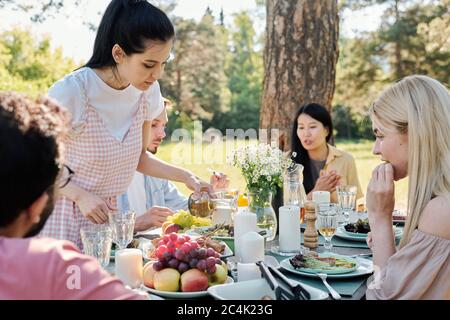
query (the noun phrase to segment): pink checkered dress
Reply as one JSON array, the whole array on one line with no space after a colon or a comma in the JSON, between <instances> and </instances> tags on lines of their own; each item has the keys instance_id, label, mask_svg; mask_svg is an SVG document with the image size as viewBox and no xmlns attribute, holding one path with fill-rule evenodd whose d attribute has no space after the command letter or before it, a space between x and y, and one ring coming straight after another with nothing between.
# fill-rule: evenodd
<instances>
[{"instance_id":1,"label":"pink checkered dress","mask_svg":"<svg viewBox=\"0 0 450 320\"><path fill-rule=\"evenodd\" d=\"M147 117L146 96L142 94L139 107L133 124L121 142L109 132L95 108L91 106L83 89L86 108L83 112L82 121L73 128L70 138L66 145L66 164L76 172L72 182L89 192L102 198L116 208L116 197L125 192L131 181L138 164L142 149L142 126ZM82 248L80 233L81 228L92 223L83 216L76 203L65 197L61 197L57 201L53 212L40 235L43 236L73 241L79 248ZM83 83L79 78L80 88L84 88Z\"/></svg>"}]
</instances>

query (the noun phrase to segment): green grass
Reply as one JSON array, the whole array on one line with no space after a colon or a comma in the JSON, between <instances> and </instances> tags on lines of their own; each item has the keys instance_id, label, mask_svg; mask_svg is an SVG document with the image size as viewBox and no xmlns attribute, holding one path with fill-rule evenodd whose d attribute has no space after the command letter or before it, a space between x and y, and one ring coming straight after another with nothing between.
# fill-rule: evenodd
<instances>
[{"instance_id":1,"label":"green grass","mask_svg":"<svg viewBox=\"0 0 450 320\"><path fill-rule=\"evenodd\" d=\"M190 143L169 143L162 144L158 151L158 157L168 162L190 170L205 180L209 180L210 175L209 168L226 173L230 179L231 183L230 187L245 190L246 185L243 177L238 169L226 164L226 155L227 145L218 143L212 144L204 143L202 147L198 145L195 146ZM353 141L343 140L336 143L337 147L350 153L355 157L360 182L364 193L366 193L368 183L372 174L372 170L381 162L380 157L372 154L373 142L365 140L359 141ZM406 210L407 188L407 178L396 183L396 209ZM187 195L191 192L182 184L176 183L180 191ZM229 151L237 146L246 142L240 141L228 146Z\"/></svg>"}]
</instances>

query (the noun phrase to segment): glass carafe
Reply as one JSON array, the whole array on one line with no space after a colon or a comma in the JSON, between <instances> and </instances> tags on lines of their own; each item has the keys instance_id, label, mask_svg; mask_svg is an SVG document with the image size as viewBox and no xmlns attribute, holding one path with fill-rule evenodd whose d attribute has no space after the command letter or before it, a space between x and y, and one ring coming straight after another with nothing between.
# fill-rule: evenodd
<instances>
[{"instance_id":1,"label":"glass carafe","mask_svg":"<svg viewBox=\"0 0 450 320\"><path fill-rule=\"evenodd\" d=\"M302 224L304 221L304 203L306 200L306 193L303 184L303 169L304 167L300 164L294 163L286 170L284 178L283 189L283 199L284 205L294 205L300 207L300 220Z\"/></svg>"}]
</instances>

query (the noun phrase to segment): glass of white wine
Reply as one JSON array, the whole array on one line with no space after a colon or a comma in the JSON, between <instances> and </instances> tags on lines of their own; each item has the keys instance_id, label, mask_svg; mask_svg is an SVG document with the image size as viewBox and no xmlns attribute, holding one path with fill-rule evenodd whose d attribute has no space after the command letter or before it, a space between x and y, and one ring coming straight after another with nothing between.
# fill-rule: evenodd
<instances>
[{"instance_id":1,"label":"glass of white wine","mask_svg":"<svg viewBox=\"0 0 450 320\"><path fill-rule=\"evenodd\" d=\"M316 227L320 234L324 237L325 241L324 247L327 253L331 252L332 245L331 241L336 232L338 225L338 214L339 212L337 204L324 203L319 205L318 205L316 213L317 213L316 222Z\"/></svg>"}]
</instances>

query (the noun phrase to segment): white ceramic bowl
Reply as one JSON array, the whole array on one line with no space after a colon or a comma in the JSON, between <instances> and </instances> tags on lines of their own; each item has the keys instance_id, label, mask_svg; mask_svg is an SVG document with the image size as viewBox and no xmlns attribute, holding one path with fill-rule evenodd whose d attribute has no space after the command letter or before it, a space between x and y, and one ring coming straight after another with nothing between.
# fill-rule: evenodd
<instances>
[{"instance_id":1,"label":"white ceramic bowl","mask_svg":"<svg viewBox=\"0 0 450 320\"><path fill-rule=\"evenodd\" d=\"M268 296L275 300L275 294L265 279L258 279L256 280L245 281L228 284L217 285L209 288L208 289L209 294L218 300L261 300L261 297ZM323 300L328 298L328 293L302 283L303 287L311 294L311 300Z\"/></svg>"}]
</instances>

